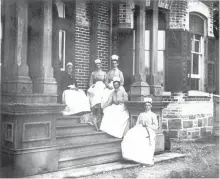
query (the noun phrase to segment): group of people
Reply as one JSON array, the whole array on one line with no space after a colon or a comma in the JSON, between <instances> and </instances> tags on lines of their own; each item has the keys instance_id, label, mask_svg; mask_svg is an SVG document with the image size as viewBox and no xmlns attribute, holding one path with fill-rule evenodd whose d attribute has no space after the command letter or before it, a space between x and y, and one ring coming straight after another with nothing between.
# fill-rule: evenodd
<instances>
[{"instance_id":1,"label":"group of people","mask_svg":"<svg viewBox=\"0 0 220 179\"><path fill-rule=\"evenodd\" d=\"M67 72L61 82L65 87L62 96L62 102L67 105L62 115L70 115L82 112L90 112L81 116L81 120L80 118L81 123L89 123L95 126L99 130L103 131L117 138L123 138L122 145L121 143L123 157L128 160L132 160L141 163L151 165L153 164L153 157L155 149L155 142L156 138L155 131L158 125L156 115L151 110L152 99L150 98L146 99L146 111L140 114L134 127L129 130L129 114L124 104L128 100L128 96L123 86L124 82L123 73L118 68L118 55L111 55L113 69L107 73L101 70L101 59L95 59L96 70L91 73L90 82L90 86L86 95L84 91L79 89L76 81L73 75L73 63L67 63Z\"/></svg>"}]
</instances>

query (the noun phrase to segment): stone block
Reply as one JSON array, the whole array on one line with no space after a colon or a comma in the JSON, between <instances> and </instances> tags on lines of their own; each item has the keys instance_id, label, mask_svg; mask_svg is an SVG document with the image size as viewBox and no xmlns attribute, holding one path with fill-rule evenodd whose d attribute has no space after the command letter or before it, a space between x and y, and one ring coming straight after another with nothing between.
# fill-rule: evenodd
<instances>
[{"instance_id":1,"label":"stone block","mask_svg":"<svg viewBox=\"0 0 220 179\"><path fill-rule=\"evenodd\" d=\"M209 117L208 120L208 126L213 126L213 117Z\"/></svg>"},{"instance_id":2,"label":"stone block","mask_svg":"<svg viewBox=\"0 0 220 179\"><path fill-rule=\"evenodd\" d=\"M198 119L198 127L202 127L203 121L203 119Z\"/></svg>"},{"instance_id":3,"label":"stone block","mask_svg":"<svg viewBox=\"0 0 220 179\"><path fill-rule=\"evenodd\" d=\"M162 122L162 129L167 129L168 128L167 123L168 122Z\"/></svg>"},{"instance_id":4,"label":"stone block","mask_svg":"<svg viewBox=\"0 0 220 179\"><path fill-rule=\"evenodd\" d=\"M187 139L187 130L180 130L179 133L179 138L182 139Z\"/></svg>"},{"instance_id":5,"label":"stone block","mask_svg":"<svg viewBox=\"0 0 220 179\"><path fill-rule=\"evenodd\" d=\"M206 135L206 128L204 127L202 128L200 128L200 136L203 137Z\"/></svg>"},{"instance_id":6,"label":"stone block","mask_svg":"<svg viewBox=\"0 0 220 179\"><path fill-rule=\"evenodd\" d=\"M9 166L12 166L13 168L12 172L10 174L6 174L10 177L21 177L50 172L57 171L58 169L58 149L56 148L43 148L41 149L36 149L24 150L17 152L12 152L5 150L3 154L3 163L7 162Z\"/></svg>"},{"instance_id":7,"label":"stone block","mask_svg":"<svg viewBox=\"0 0 220 179\"><path fill-rule=\"evenodd\" d=\"M196 119L196 115L191 115L190 114L189 119Z\"/></svg>"},{"instance_id":8,"label":"stone block","mask_svg":"<svg viewBox=\"0 0 220 179\"><path fill-rule=\"evenodd\" d=\"M163 133L158 133L157 132L156 137L155 152L160 152L164 151L164 148L165 138Z\"/></svg>"},{"instance_id":9,"label":"stone block","mask_svg":"<svg viewBox=\"0 0 220 179\"><path fill-rule=\"evenodd\" d=\"M164 131L164 134L170 138L178 138L178 131Z\"/></svg>"},{"instance_id":10,"label":"stone block","mask_svg":"<svg viewBox=\"0 0 220 179\"><path fill-rule=\"evenodd\" d=\"M173 120L169 120L168 123L168 128L171 129L181 129L182 127L181 123L181 119L171 119Z\"/></svg>"},{"instance_id":11,"label":"stone block","mask_svg":"<svg viewBox=\"0 0 220 179\"><path fill-rule=\"evenodd\" d=\"M198 127L198 120L197 119L193 121L193 127Z\"/></svg>"},{"instance_id":12,"label":"stone block","mask_svg":"<svg viewBox=\"0 0 220 179\"><path fill-rule=\"evenodd\" d=\"M193 121L183 121L183 128L192 128L193 126Z\"/></svg>"},{"instance_id":13,"label":"stone block","mask_svg":"<svg viewBox=\"0 0 220 179\"><path fill-rule=\"evenodd\" d=\"M193 132L192 133L192 138L194 139L195 138L199 138L200 136L200 132L196 131L195 131Z\"/></svg>"},{"instance_id":14,"label":"stone block","mask_svg":"<svg viewBox=\"0 0 220 179\"><path fill-rule=\"evenodd\" d=\"M207 118L203 118L203 126L207 126L208 124L208 119Z\"/></svg>"}]
</instances>

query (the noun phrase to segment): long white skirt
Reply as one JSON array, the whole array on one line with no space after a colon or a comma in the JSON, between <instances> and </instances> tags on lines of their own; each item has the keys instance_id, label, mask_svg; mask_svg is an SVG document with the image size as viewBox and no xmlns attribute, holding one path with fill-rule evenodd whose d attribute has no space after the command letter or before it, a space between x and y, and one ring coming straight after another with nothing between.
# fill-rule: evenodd
<instances>
[{"instance_id":1,"label":"long white skirt","mask_svg":"<svg viewBox=\"0 0 220 179\"><path fill-rule=\"evenodd\" d=\"M75 114L81 112L85 112L90 111L90 107L89 100L84 91L80 89L78 91L74 90L66 90L63 92L62 99L63 103L67 105L63 112L63 115L70 115Z\"/></svg>"},{"instance_id":2,"label":"long white skirt","mask_svg":"<svg viewBox=\"0 0 220 179\"><path fill-rule=\"evenodd\" d=\"M150 164L150 165L154 164L154 158L153 160L155 149L155 145L156 135L153 129L143 127L139 125L138 125L129 130L125 136L121 144L122 151L122 155L124 159L130 160L143 164Z\"/></svg>"},{"instance_id":3,"label":"long white skirt","mask_svg":"<svg viewBox=\"0 0 220 179\"><path fill-rule=\"evenodd\" d=\"M104 83L102 81L98 81L88 89L87 93L89 98L90 104L91 107L95 106L97 104L101 103L105 87L106 87Z\"/></svg>"},{"instance_id":4,"label":"long white skirt","mask_svg":"<svg viewBox=\"0 0 220 179\"><path fill-rule=\"evenodd\" d=\"M109 83L109 86L113 87L113 89L111 90L106 87L103 92L103 96L101 102L101 106L103 107L107 101L110 95L114 90L113 84L113 81ZM120 86L120 90L121 89L125 91L124 87L122 86Z\"/></svg>"},{"instance_id":5,"label":"long white skirt","mask_svg":"<svg viewBox=\"0 0 220 179\"><path fill-rule=\"evenodd\" d=\"M122 138L126 127L129 121L128 122L129 116L129 114L124 105L125 104L119 105L112 104L112 105L105 108L103 112L104 114L101 124L100 129L101 130L113 136L118 138Z\"/></svg>"}]
</instances>

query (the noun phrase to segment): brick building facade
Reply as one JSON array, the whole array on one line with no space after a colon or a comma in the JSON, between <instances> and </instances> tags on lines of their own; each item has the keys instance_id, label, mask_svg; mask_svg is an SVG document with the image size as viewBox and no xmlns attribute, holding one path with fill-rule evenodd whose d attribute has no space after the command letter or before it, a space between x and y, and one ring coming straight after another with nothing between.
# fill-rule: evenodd
<instances>
[{"instance_id":1,"label":"brick building facade","mask_svg":"<svg viewBox=\"0 0 220 179\"><path fill-rule=\"evenodd\" d=\"M12 165L13 171L9 174L13 177L25 176L48 172L56 171L65 166L85 166L99 163L120 160L120 151L109 154L113 149L108 147L103 155L86 150L93 150L103 145L98 139L105 140L107 147L113 145L103 133L92 132L84 135L84 127L74 123L76 118L62 118L60 113L65 105L59 104L60 88L60 81L68 62L72 62L74 66L74 73L80 88L87 91L91 71L94 70L94 60L99 57L102 61L102 69L108 71L111 67L110 55L115 54L119 55L119 68L123 72L125 80L124 88L130 93L130 100L127 104L132 120L136 118L143 108L143 97L150 95L153 99L153 111L157 113L160 126L157 132L157 139L156 150L164 151L164 141L163 128L169 135L194 136L209 133L212 120L210 110L203 115L197 112L181 118L179 112L189 109L183 99L179 111L174 111L179 102L174 100L174 104L167 105L162 114L162 109L172 98L170 92L176 93L194 90L213 93L219 93L218 85L219 78L218 73L218 46L213 34L213 3L207 0L148 0L144 1L134 0L46 0L42 1L22 0L1 0L2 11L1 16L2 33L1 46L1 114L0 123L1 132L0 165L2 156L3 165ZM74 127L79 133L66 136L57 136L57 133L68 127L72 133ZM75 158L65 159L65 151L74 151ZM62 144L67 141L76 141L71 149ZM81 137L87 142L82 144L77 143ZM90 140L94 140L100 144L89 145ZM80 153L81 157L77 156L81 148L86 153ZM173 113L173 117L169 117L168 111ZM114 143L115 149L119 146ZM194 122L189 120L196 118ZM189 104L197 105L195 102ZM211 101L208 96L207 101Z\"/></svg>"}]
</instances>

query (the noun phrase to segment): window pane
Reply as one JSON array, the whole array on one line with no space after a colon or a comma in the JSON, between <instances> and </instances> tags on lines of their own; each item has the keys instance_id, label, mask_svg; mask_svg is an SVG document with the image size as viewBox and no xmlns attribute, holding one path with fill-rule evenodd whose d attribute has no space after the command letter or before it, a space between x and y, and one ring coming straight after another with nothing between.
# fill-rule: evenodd
<instances>
[{"instance_id":1,"label":"window pane","mask_svg":"<svg viewBox=\"0 0 220 179\"><path fill-rule=\"evenodd\" d=\"M133 76L135 73L135 50L133 50Z\"/></svg>"},{"instance_id":2,"label":"window pane","mask_svg":"<svg viewBox=\"0 0 220 179\"><path fill-rule=\"evenodd\" d=\"M199 55L197 54L193 54L193 74L199 74Z\"/></svg>"},{"instance_id":3,"label":"window pane","mask_svg":"<svg viewBox=\"0 0 220 179\"><path fill-rule=\"evenodd\" d=\"M66 36L66 32L62 30L60 30L59 33L59 58L60 66L61 70L65 70L65 44Z\"/></svg>"},{"instance_id":4,"label":"window pane","mask_svg":"<svg viewBox=\"0 0 220 179\"><path fill-rule=\"evenodd\" d=\"M65 4L59 0L57 0L56 3L57 8L58 12L58 16L61 18L65 18Z\"/></svg>"},{"instance_id":5,"label":"window pane","mask_svg":"<svg viewBox=\"0 0 220 179\"><path fill-rule=\"evenodd\" d=\"M195 52L200 52L200 41L195 41Z\"/></svg>"},{"instance_id":6,"label":"window pane","mask_svg":"<svg viewBox=\"0 0 220 179\"><path fill-rule=\"evenodd\" d=\"M149 30L145 30L145 50L150 50L150 31Z\"/></svg>"},{"instance_id":7,"label":"window pane","mask_svg":"<svg viewBox=\"0 0 220 179\"><path fill-rule=\"evenodd\" d=\"M135 50L135 30L133 30L133 50Z\"/></svg>"},{"instance_id":8,"label":"window pane","mask_svg":"<svg viewBox=\"0 0 220 179\"><path fill-rule=\"evenodd\" d=\"M165 31L158 31L158 50L165 50Z\"/></svg>"},{"instance_id":9,"label":"window pane","mask_svg":"<svg viewBox=\"0 0 220 179\"><path fill-rule=\"evenodd\" d=\"M158 51L158 58L157 69L160 74L162 72L163 74L164 68L164 51Z\"/></svg>"},{"instance_id":10,"label":"window pane","mask_svg":"<svg viewBox=\"0 0 220 179\"><path fill-rule=\"evenodd\" d=\"M149 51L145 51L145 74L148 75L150 74L150 55Z\"/></svg>"},{"instance_id":11,"label":"window pane","mask_svg":"<svg viewBox=\"0 0 220 179\"><path fill-rule=\"evenodd\" d=\"M199 79L197 79L191 78L191 90L199 90Z\"/></svg>"},{"instance_id":12,"label":"window pane","mask_svg":"<svg viewBox=\"0 0 220 179\"><path fill-rule=\"evenodd\" d=\"M199 41L200 41L201 36L199 35L195 35L195 39Z\"/></svg>"}]
</instances>

